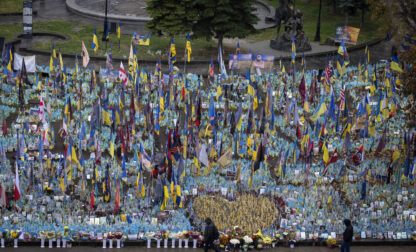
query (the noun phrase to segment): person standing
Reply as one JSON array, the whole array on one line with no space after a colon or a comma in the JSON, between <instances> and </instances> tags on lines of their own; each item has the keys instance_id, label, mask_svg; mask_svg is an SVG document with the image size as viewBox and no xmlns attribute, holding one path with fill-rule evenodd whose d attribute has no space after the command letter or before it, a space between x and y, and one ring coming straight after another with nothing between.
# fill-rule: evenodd
<instances>
[{"instance_id":1,"label":"person standing","mask_svg":"<svg viewBox=\"0 0 416 252\"><path fill-rule=\"evenodd\" d=\"M205 226L204 237L204 251L206 252L211 248L218 252L218 248L214 245L214 241L218 239L219 238L219 234L218 230L210 218L206 218L205 220L206 228Z\"/></svg>"},{"instance_id":2,"label":"person standing","mask_svg":"<svg viewBox=\"0 0 416 252\"><path fill-rule=\"evenodd\" d=\"M353 234L353 227L350 220L348 219L344 219L344 223L346 227L346 228L343 234L343 241L341 247L341 252L350 252L350 247L352 242Z\"/></svg>"}]
</instances>

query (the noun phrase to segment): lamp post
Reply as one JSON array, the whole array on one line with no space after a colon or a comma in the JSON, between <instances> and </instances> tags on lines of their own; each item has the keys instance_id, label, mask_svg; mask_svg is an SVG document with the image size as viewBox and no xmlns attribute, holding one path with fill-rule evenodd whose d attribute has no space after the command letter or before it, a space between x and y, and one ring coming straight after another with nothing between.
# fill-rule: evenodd
<instances>
[{"instance_id":1,"label":"lamp post","mask_svg":"<svg viewBox=\"0 0 416 252\"><path fill-rule=\"evenodd\" d=\"M107 25L107 21L108 5L108 0L105 0L105 13L104 24L104 28L103 32L104 30L102 37L102 41L107 41L106 36L106 30L108 29Z\"/></svg>"},{"instance_id":2,"label":"lamp post","mask_svg":"<svg viewBox=\"0 0 416 252\"><path fill-rule=\"evenodd\" d=\"M322 0L320 0L319 3L319 10L318 15L317 28L315 37L314 41L320 41L320 33L321 17L321 12L322 4Z\"/></svg>"}]
</instances>

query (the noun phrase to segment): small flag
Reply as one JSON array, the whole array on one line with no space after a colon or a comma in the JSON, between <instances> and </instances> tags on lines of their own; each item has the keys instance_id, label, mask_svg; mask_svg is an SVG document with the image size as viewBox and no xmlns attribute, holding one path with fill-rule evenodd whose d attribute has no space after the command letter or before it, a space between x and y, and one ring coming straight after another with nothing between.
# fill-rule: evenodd
<instances>
[{"instance_id":1,"label":"small flag","mask_svg":"<svg viewBox=\"0 0 416 252\"><path fill-rule=\"evenodd\" d=\"M190 36L188 32L187 36L186 47L187 61L190 62L192 50L191 47Z\"/></svg>"},{"instance_id":2,"label":"small flag","mask_svg":"<svg viewBox=\"0 0 416 252\"><path fill-rule=\"evenodd\" d=\"M94 29L93 37L91 47L94 52L96 52L98 49L98 40L96 32L96 29Z\"/></svg>"}]
</instances>

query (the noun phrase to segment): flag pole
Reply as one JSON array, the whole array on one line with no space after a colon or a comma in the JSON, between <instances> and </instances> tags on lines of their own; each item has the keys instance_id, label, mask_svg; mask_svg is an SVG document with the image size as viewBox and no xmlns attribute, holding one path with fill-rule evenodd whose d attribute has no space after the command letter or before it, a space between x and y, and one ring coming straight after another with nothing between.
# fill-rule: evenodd
<instances>
[{"instance_id":1,"label":"flag pole","mask_svg":"<svg viewBox=\"0 0 416 252\"><path fill-rule=\"evenodd\" d=\"M185 75L186 73L186 67L187 63L186 65L187 61L187 55L188 53L186 47L185 49L185 56L184 71Z\"/></svg>"}]
</instances>

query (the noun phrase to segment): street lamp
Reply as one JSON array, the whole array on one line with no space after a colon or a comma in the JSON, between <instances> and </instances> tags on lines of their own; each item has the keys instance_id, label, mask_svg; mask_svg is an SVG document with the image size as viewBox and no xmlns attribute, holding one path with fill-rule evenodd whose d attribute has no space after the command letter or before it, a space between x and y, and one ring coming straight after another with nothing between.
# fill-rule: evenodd
<instances>
[{"instance_id":1,"label":"street lamp","mask_svg":"<svg viewBox=\"0 0 416 252\"><path fill-rule=\"evenodd\" d=\"M322 0L320 0L319 3L319 10L318 15L317 28L315 37L314 41L319 42L320 40L320 33L321 17L321 12L322 4Z\"/></svg>"},{"instance_id":2,"label":"street lamp","mask_svg":"<svg viewBox=\"0 0 416 252\"><path fill-rule=\"evenodd\" d=\"M102 41L107 41L106 34L107 28L108 30L107 23L107 19L108 7L107 9L108 5L108 0L105 0L105 15L104 24L104 28L103 32L104 30L102 37Z\"/></svg>"}]
</instances>

